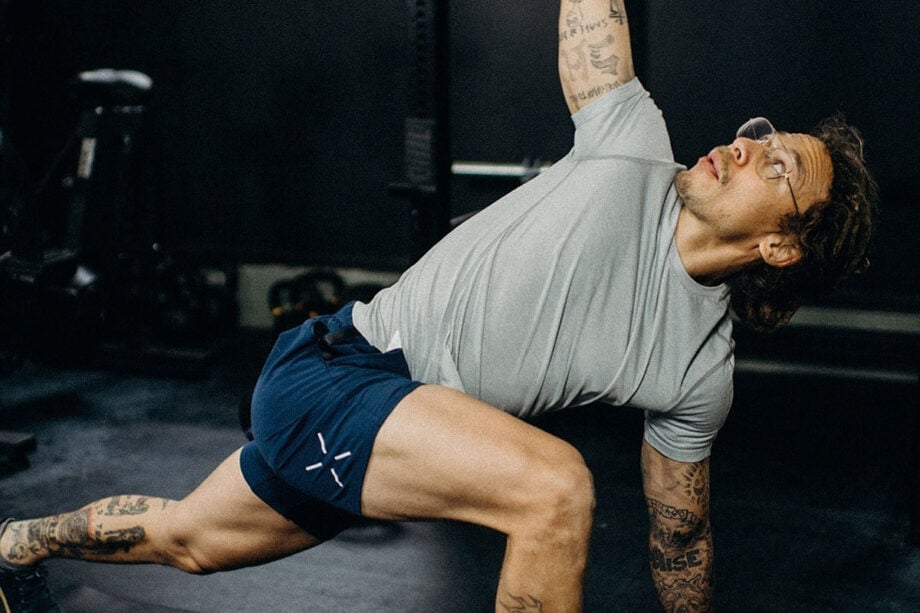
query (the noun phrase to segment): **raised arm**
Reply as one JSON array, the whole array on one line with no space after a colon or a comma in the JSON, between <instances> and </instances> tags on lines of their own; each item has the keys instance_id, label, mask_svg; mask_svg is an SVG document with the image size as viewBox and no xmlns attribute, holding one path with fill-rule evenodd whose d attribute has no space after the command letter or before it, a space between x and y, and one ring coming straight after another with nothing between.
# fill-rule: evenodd
<instances>
[{"instance_id":1,"label":"raised arm","mask_svg":"<svg viewBox=\"0 0 920 613\"><path fill-rule=\"evenodd\" d=\"M559 23L559 71L562 88L569 110L573 113L604 94L628 82L635 76L629 32L626 16L624 0L561 0Z\"/></svg>"},{"instance_id":2,"label":"raised arm","mask_svg":"<svg viewBox=\"0 0 920 613\"><path fill-rule=\"evenodd\" d=\"M712 566L713 548L709 517L709 459L695 463L686 463L669 460L643 440L642 453L643 486L649 513L649 547L652 578L665 611L684 611L688 612L709 611L712 597Z\"/></svg>"}]
</instances>

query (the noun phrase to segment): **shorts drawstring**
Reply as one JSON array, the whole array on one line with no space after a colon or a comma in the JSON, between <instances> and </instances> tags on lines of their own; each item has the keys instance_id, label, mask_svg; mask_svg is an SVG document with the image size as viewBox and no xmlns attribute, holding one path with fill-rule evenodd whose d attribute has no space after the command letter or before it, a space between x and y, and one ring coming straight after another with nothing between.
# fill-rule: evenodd
<instances>
[{"instance_id":1,"label":"shorts drawstring","mask_svg":"<svg viewBox=\"0 0 920 613\"><path fill-rule=\"evenodd\" d=\"M336 344L350 340L359 334L356 328L352 325L347 326L338 330L331 332L324 322L320 321L313 322L313 332L314 338L321 351L323 359L327 361L340 354L333 348Z\"/></svg>"}]
</instances>

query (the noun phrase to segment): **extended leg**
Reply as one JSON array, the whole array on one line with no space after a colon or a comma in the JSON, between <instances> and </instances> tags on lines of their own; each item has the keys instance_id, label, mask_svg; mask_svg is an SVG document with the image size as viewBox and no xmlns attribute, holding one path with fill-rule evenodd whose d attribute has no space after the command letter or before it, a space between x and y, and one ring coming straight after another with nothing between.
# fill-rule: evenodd
<instances>
[{"instance_id":1,"label":"extended leg","mask_svg":"<svg viewBox=\"0 0 920 613\"><path fill-rule=\"evenodd\" d=\"M19 564L33 564L49 557L61 557L120 563L154 563L174 566L188 572L199 574L263 563L295 553L317 544L318 540L270 508L252 493L239 468L239 450L228 458L191 494L180 501L134 495L116 496L93 502L73 512L36 519L12 522L0 537L0 554L5 560Z\"/></svg>"},{"instance_id":2,"label":"extended leg","mask_svg":"<svg viewBox=\"0 0 920 613\"><path fill-rule=\"evenodd\" d=\"M579 611L582 603L582 583L593 516L594 498L592 478L578 451L561 440L466 395L438 386L424 386L411 393L399 404L380 430L375 442L364 485L362 503L366 516L384 519L432 518L460 520L490 527L507 535L507 546L496 599L496 611Z\"/></svg>"}]
</instances>

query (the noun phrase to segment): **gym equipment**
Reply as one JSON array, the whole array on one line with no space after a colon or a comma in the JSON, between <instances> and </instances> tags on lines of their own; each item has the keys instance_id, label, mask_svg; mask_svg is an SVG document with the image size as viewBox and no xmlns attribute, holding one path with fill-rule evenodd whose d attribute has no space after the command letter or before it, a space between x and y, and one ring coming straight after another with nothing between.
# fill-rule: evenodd
<instances>
[{"instance_id":1,"label":"gym equipment","mask_svg":"<svg viewBox=\"0 0 920 613\"><path fill-rule=\"evenodd\" d=\"M410 50L409 61L409 113L404 124L404 181L389 186L389 193L408 199L411 209L413 261L422 255L449 230L450 207L449 198L451 173L450 168L448 26L447 2L443 0L407 0Z\"/></svg>"},{"instance_id":2,"label":"gym equipment","mask_svg":"<svg viewBox=\"0 0 920 613\"><path fill-rule=\"evenodd\" d=\"M24 209L23 195L25 187L24 182L25 170L22 162L4 134L0 129L0 253L4 253L13 248L14 238L21 223Z\"/></svg>"},{"instance_id":3,"label":"gym equipment","mask_svg":"<svg viewBox=\"0 0 920 613\"><path fill-rule=\"evenodd\" d=\"M134 196L137 143L153 81L139 71L102 69L80 72L70 83L79 107L79 121L35 189L26 192L14 248L0 257L0 282L6 292L0 298L0 311L8 311L14 330L16 350L38 360L79 358L103 368L140 370L147 373L198 376L206 372L213 350L209 345L236 321L236 271L234 266L206 268L192 258L170 252L156 241L152 211L140 204Z\"/></svg>"},{"instance_id":4,"label":"gym equipment","mask_svg":"<svg viewBox=\"0 0 920 613\"><path fill-rule=\"evenodd\" d=\"M307 319L322 314L334 313L344 303L343 299L346 291L346 284L338 274L328 269L315 269L293 278L276 282L270 289L268 299L274 325L273 325L275 336L302 323Z\"/></svg>"},{"instance_id":5,"label":"gym equipment","mask_svg":"<svg viewBox=\"0 0 920 613\"><path fill-rule=\"evenodd\" d=\"M5 177L4 188L10 190L5 217L17 221L8 225L8 249L0 254L0 285L3 291L0 313L4 314L4 334L0 336L6 349L42 360L62 361L72 358L85 359L98 347L104 319L104 296L100 282L100 272L112 276L115 264L126 250L125 242L133 238L129 190L134 138L151 84L149 77L135 71L98 70L79 73L72 85L82 104L79 123L36 186L30 190L20 167L17 178ZM4 170L15 164L11 144L4 142ZM58 224L46 218L57 209Z\"/></svg>"},{"instance_id":6,"label":"gym equipment","mask_svg":"<svg viewBox=\"0 0 920 613\"><path fill-rule=\"evenodd\" d=\"M142 107L138 106L152 86L148 76L136 72L108 70L79 73L73 85L86 105L77 126L42 178L33 187L11 143L0 133L0 366L3 374L14 370L25 357L53 363L79 362L96 352L104 319L104 309L96 270L105 260L97 257L96 267L89 267L94 255L101 255L99 236L86 236L85 221L90 212L118 223L111 231L111 236L127 236L121 213L127 210L127 168L133 154L133 137ZM0 430L0 452L15 469L28 466L27 454L37 447L33 435ZM48 223L46 204L62 195L65 206L62 223ZM107 200L110 206L90 211L90 204ZM72 162L72 172L64 172L65 165ZM97 173L100 161L106 174ZM104 146L114 142L118 147Z\"/></svg>"}]
</instances>

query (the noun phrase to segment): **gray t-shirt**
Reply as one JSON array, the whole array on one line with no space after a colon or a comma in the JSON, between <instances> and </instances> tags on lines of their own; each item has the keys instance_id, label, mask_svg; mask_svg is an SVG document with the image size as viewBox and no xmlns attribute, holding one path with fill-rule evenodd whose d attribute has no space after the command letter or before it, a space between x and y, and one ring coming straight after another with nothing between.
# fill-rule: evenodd
<instances>
[{"instance_id":1,"label":"gray t-shirt","mask_svg":"<svg viewBox=\"0 0 920 613\"><path fill-rule=\"evenodd\" d=\"M452 386L512 414L527 418L552 410L598 402L616 406L628 405L646 410L645 436L649 443L665 455L678 461L699 461L709 455L711 445L731 406L733 358L727 287L702 287L686 273L672 240L681 204L671 183L677 171L662 115L637 78L572 115L576 130L573 149L561 161L459 226L367 305L356 304L353 313L355 327L379 350L402 347L412 376L419 381Z\"/></svg>"}]
</instances>

